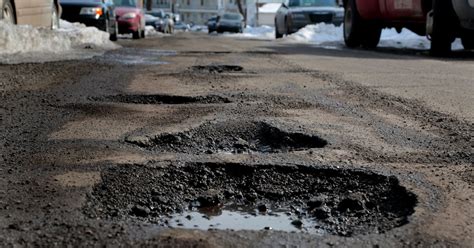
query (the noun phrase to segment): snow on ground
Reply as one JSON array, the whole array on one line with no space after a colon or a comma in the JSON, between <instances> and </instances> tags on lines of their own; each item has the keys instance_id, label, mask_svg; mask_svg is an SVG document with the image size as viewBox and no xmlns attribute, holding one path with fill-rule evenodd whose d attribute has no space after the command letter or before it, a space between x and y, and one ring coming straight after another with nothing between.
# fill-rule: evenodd
<instances>
[{"instance_id":1,"label":"snow on ground","mask_svg":"<svg viewBox=\"0 0 474 248\"><path fill-rule=\"evenodd\" d=\"M323 24L309 25L301 29L297 32L277 41L284 43L304 43L317 45L326 48L338 49L344 47L343 31L342 26L335 26L331 24ZM430 42L426 37L418 35L404 28L400 34L394 29L383 29L379 46L380 47L386 47L404 49L409 49L426 50L430 48ZM273 27L266 26L256 27L250 27L248 26L242 34L224 34L225 36L246 39L254 39L271 40L275 39L275 32ZM453 50L459 50L463 49L461 42L458 38L453 44Z\"/></svg>"},{"instance_id":2,"label":"snow on ground","mask_svg":"<svg viewBox=\"0 0 474 248\"><path fill-rule=\"evenodd\" d=\"M71 23L61 20L60 24L61 28L57 30L51 30L48 28L37 28L27 25L13 25L0 21L0 63L14 63L35 62L56 61L61 60L89 58L102 54L106 51L120 47L109 40L109 34L101 31L93 27L87 27L83 24Z\"/></svg>"}]
</instances>

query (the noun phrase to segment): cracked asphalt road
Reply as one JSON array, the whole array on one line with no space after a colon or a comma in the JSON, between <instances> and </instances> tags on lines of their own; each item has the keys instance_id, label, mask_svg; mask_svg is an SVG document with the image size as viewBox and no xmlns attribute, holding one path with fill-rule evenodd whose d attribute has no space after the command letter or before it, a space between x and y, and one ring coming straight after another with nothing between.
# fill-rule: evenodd
<instances>
[{"instance_id":1,"label":"cracked asphalt road","mask_svg":"<svg viewBox=\"0 0 474 248\"><path fill-rule=\"evenodd\" d=\"M239 40L184 32L176 36L135 41L121 40L123 48L94 59L36 64L0 65L1 103L0 247L37 246L42 247L87 246L276 247L380 246L385 247L441 246L472 247L474 234L473 153L474 62L471 52L457 58L438 60L410 51L326 50L305 45L249 40ZM166 201L175 204L188 203L186 199L170 194L160 182L161 170L170 171L191 185L200 180L199 189L185 190L184 195L199 198L204 191L223 184L219 178L214 181L192 176L192 166L216 164L224 168L288 168L264 173L283 180L276 182L258 176L247 189L234 181L232 172L226 176L226 187L244 192L242 200L246 205L256 199L267 204L275 204L275 193L286 204L288 195L273 192L274 184L292 194L300 191L303 207L307 196L325 192L327 213L331 217L323 223L329 233L320 236L303 232L288 233L275 230L202 230L171 228L157 224L169 212L178 211L162 202L154 208L153 194L166 193ZM317 190L310 191L307 185L310 181L289 174L295 166L315 170ZM396 192L389 188L402 188L417 198L401 195L407 202L398 207L384 200ZM335 170L337 175L361 175L342 187L340 181L318 171ZM363 178L371 178L378 184L391 177L391 186L379 189L380 193L370 194L369 180ZM326 141L323 146L298 147L302 137L314 137ZM274 148L272 142L279 142L276 151L266 152L260 141L276 133L279 139L266 140L264 145ZM133 214L134 204L149 208L141 218ZM377 218L356 219L362 212L377 214ZM202 172L212 178L223 172L212 172L212 166ZM356 207L340 207L348 198ZM147 149L157 143L167 149ZM247 123L270 123L257 128ZM134 53L142 55L139 60L129 55ZM178 183L169 179L170 187ZM232 195L224 200L238 199ZM244 194L254 194L254 200Z\"/></svg>"}]
</instances>

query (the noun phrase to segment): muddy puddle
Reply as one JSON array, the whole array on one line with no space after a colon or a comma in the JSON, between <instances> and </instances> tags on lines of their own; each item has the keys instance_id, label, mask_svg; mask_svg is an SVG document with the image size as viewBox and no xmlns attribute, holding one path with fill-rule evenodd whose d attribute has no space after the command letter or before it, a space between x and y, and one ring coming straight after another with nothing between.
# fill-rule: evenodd
<instances>
[{"instance_id":1,"label":"muddy puddle","mask_svg":"<svg viewBox=\"0 0 474 248\"><path fill-rule=\"evenodd\" d=\"M254 121L225 121L221 122L207 122L196 128L184 132L176 133L166 133L144 139L134 139L132 136L126 139L127 142L149 149L162 152L172 152L202 154L214 154L218 153L237 154L264 153L273 153L303 150L311 148L321 148L327 145L327 141L315 135L303 133L303 132L285 130L271 124L264 122Z\"/></svg>"},{"instance_id":2,"label":"muddy puddle","mask_svg":"<svg viewBox=\"0 0 474 248\"><path fill-rule=\"evenodd\" d=\"M132 95L118 94L120 95L115 95L99 97L93 97L89 99L93 101L112 102L116 102L132 104L207 104L228 103L233 102L228 98L216 95L192 96L167 95L163 94L143 95Z\"/></svg>"},{"instance_id":3,"label":"muddy puddle","mask_svg":"<svg viewBox=\"0 0 474 248\"><path fill-rule=\"evenodd\" d=\"M301 219L296 216L292 216L292 213L284 210L277 210L273 211L269 210L263 212L256 209L252 211L239 208L219 209L206 210L186 211L182 213L173 214L166 222L169 227L178 228L194 229L207 230L211 229L230 230L251 230L255 231L264 230L274 230L290 232L302 232L321 235L327 233L323 230L315 227L319 225L316 220L305 219Z\"/></svg>"},{"instance_id":4,"label":"muddy puddle","mask_svg":"<svg viewBox=\"0 0 474 248\"><path fill-rule=\"evenodd\" d=\"M84 208L86 215L92 218L117 219L134 219L166 227L206 229L259 230L266 229L303 232L317 234L333 234L343 236L384 232L407 223L417 201L415 196L400 185L396 177L377 174L369 171L322 168L303 166L263 165L252 165L228 163L175 163L170 164L124 165L110 168L102 172L102 180L88 197L88 202Z\"/></svg>"}]
</instances>

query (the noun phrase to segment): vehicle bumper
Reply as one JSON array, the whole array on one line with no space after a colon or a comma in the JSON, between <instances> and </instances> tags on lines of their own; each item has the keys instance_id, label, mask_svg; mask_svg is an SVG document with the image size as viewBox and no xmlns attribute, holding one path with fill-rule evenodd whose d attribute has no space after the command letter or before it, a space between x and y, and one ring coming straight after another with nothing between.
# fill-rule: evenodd
<instances>
[{"instance_id":1,"label":"vehicle bumper","mask_svg":"<svg viewBox=\"0 0 474 248\"><path fill-rule=\"evenodd\" d=\"M216 30L219 32L238 32L242 29L241 28L240 26L225 26L221 25L216 28Z\"/></svg>"},{"instance_id":2,"label":"vehicle bumper","mask_svg":"<svg viewBox=\"0 0 474 248\"><path fill-rule=\"evenodd\" d=\"M120 20L120 19L117 21L118 25L119 33L122 34L126 34L136 32L140 30L140 26L137 20L133 19L127 20Z\"/></svg>"},{"instance_id":3,"label":"vehicle bumper","mask_svg":"<svg viewBox=\"0 0 474 248\"><path fill-rule=\"evenodd\" d=\"M98 28L99 30L106 31L106 18L103 14L101 17L97 18L94 17L96 16L82 15L81 16L69 17L61 17L65 20L72 23L77 22L84 24L84 25Z\"/></svg>"},{"instance_id":4,"label":"vehicle bumper","mask_svg":"<svg viewBox=\"0 0 474 248\"><path fill-rule=\"evenodd\" d=\"M466 29L473 30L474 30L474 0L452 0L455 11L460 21L461 26Z\"/></svg>"}]
</instances>

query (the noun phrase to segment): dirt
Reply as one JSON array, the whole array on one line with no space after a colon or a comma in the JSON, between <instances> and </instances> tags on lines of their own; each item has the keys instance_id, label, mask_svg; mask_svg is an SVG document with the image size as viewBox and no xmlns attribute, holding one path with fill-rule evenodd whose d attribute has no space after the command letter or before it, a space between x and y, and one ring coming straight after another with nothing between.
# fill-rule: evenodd
<instances>
[{"instance_id":1,"label":"dirt","mask_svg":"<svg viewBox=\"0 0 474 248\"><path fill-rule=\"evenodd\" d=\"M314 247L348 246L353 247L471 247L474 228L472 174L474 125L469 118L459 117L465 112L448 113L427 102L388 94L383 89L366 86L355 79L390 80L404 74L417 82L438 71L448 72L442 78L454 82L471 77L470 60L435 60L379 51L327 50L295 44L290 46L266 41L246 41L183 32L177 36L140 40L120 40L123 48L89 60L34 64L0 65L0 105L0 247L66 247L70 246L165 247L268 247L281 246ZM210 219L240 209L245 210L250 222L259 217L280 217L293 231L270 226L256 230L235 227L220 229L177 225L174 218L181 213L186 221L207 208L213 213L204 215ZM379 65L389 63L393 72L377 71L373 64ZM415 88L397 84L392 87L410 92ZM345 70L339 70L341 64L352 65ZM460 109L469 108L472 104L456 106ZM413 61L418 65L414 74Z\"/></svg>"},{"instance_id":2,"label":"dirt","mask_svg":"<svg viewBox=\"0 0 474 248\"><path fill-rule=\"evenodd\" d=\"M323 148L328 142L316 136L300 132L286 131L265 122L233 121L220 122L205 123L194 129L188 131L175 134L171 133L160 134L156 136L144 139L132 137L127 138L126 141L133 144L159 152L175 152L196 154L233 153L239 154L246 153L266 153L285 152L303 150L313 148Z\"/></svg>"}]
</instances>

